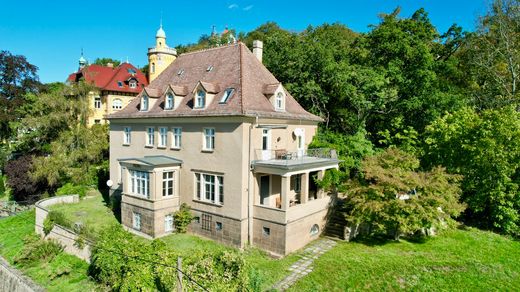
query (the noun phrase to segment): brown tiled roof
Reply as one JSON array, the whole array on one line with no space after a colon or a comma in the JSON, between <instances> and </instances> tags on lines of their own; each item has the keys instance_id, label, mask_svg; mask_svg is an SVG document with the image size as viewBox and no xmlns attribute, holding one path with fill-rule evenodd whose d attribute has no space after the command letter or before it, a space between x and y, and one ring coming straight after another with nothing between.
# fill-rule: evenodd
<instances>
[{"instance_id":1,"label":"brown tiled roof","mask_svg":"<svg viewBox=\"0 0 520 292\"><path fill-rule=\"evenodd\" d=\"M113 114L109 115L108 119L127 118L195 116L243 116L323 121L320 117L311 114L303 109L290 94L286 91L285 111L276 111L266 95L266 87L271 90L272 84L277 86L281 84L250 51L243 43L236 43L231 45L183 54L179 57L155 79L125 108ZM203 109L193 109L194 90L200 85L209 93L215 93L214 100ZM168 88L172 88L176 96L184 96L180 104L175 110L163 111L164 95ZM151 97L160 96L154 106L147 111L139 111L140 96L145 92ZM227 88L235 88L234 92L225 103L218 103Z\"/></svg>"}]
</instances>

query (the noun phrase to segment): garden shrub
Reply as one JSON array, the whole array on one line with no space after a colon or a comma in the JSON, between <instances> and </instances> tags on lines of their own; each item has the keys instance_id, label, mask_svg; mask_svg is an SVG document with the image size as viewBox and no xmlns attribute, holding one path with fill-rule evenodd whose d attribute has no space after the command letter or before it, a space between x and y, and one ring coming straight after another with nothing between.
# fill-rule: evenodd
<instances>
[{"instance_id":1,"label":"garden shrub","mask_svg":"<svg viewBox=\"0 0 520 292\"><path fill-rule=\"evenodd\" d=\"M41 239L35 235L31 235L24 238L24 247L21 252L14 260L15 264L29 265L35 262L40 261L50 262L55 257L63 251L63 247L57 242L53 240L49 240Z\"/></svg>"},{"instance_id":2,"label":"garden shrub","mask_svg":"<svg viewBox=\"0 0 520 292\"><path fill-rule=\"evenodd\" d=\"M74 185L71 183L66 183L66 184L62 186L56 191L56 195L68 195L77 194L81 197L85 196L88 190L88 186L78 185Z\"/></svg>"},{"instance_id":3,"label":"garden shrub","mask_svg":"<svg viewBox=\"0 0 520 292\"><path fill-rule=\"evenodd\" d=\"M47 235L48 235L54 226L54 224L57 224L61 226L71 228L70 224L65 217L63 213L56 211L50 211L44 221L43 226L43 230L46 236Z\"/></svg>"},{"instance_id":4,"label":"garden shrub","mask_svg":"<svg viewBox=\"0 0 520 292\"><path fill-rule=\"evenodd\" d=\"M185 233L187 230L188 225L193 221L193 215L192 215L190 206L185 203L182 203L179 210L174 214L174 222L176 229L177 233Z\"/></svg>"}]
</instances>

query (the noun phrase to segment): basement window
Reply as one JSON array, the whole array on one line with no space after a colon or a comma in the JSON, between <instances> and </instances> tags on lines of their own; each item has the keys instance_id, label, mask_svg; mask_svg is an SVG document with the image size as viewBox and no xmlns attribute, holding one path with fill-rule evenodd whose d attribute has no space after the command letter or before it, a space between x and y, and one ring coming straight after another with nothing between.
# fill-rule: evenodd
<instances>
[{"instance_id":1,"label":"basement window","mask_svg":"<svg viewBox=\"0 0 520 292\"><path fill-rule=\"evenodd\" d=\"M223 226L222 223L223 222L216 222L216 223L215 227L216 231L221 231Z\"/></svg>"},{"instance_id":2,"label":"basement window","mask_svg":"<svg viewBox=\"0 0 520 292\"><path fill-rule=\"evenodd\" d=\"M270 228L264 226L262 232L263 235L266 236L270 236Z\"/></svg>"},{"instance_id":3,"label":"basement window","mask_svg":"<svg viewBox=\"0 0 520 292\"><path fill-rule=\"evenodd\" d=\"M227 88L224 93L222 97L219 102L220 103L226 103L230 97L231 97L234 92L234 88Z\"/></svg>"}]
</instances>

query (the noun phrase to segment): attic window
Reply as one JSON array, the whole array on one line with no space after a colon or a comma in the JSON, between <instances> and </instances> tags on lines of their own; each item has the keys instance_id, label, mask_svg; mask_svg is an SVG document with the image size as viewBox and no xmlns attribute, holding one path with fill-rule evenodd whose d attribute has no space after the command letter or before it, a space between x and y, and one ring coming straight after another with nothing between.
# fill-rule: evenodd
<instances>
[{"instance_id":1,"label":"attic window","mask_svg":"<svg viewBox=\"0 0 520 292\"><path fill-rule=\"evenodd\" d=\"M129 69L128 67L127 72L131 74L136 74L137 73L134 69L130 68Z\"/></svg>"},{"instance_id":2,"label":"attic window","mask_svg":"<svg viewBox=\"0 0 520 292\"><path fill-rule=\"evenodd\" d=\"M180 76L184 73L184 69L180 69L179 71L178 69L177 75Z\"/></svg>"},{"instance_id":3,"label":"attic window","mask_svg":"<svg viewBox=\"0 0 520 292\"><path fill-rule=\"evenodd\" d=\"M196 96L195 104L195 108L204 108L205 106L206 93L202 90L198 90Z\"/></svg>"},{"instance_id":4,"label":"attic window","mask_svg":"<svg viewBox=\"0 0 520 292\"><path fill-rule=\"evenodd\" d=\"M281 92L280 92L276 95L275 102L275 109L279 111L281 111L285 110L284 98L284 94Z\"/></svg>"},{"instance_id":5,"label":"attic window","mask_svg":"<svg viewBox=\"0 0 520 292\"><path fill-rule=\"evenodd\" d=\"M174 98L173 94L169 93L166 96L165 105L165 109L167 110L171 110L173 108L173 104Z\"/></svg>"},{"instance_id":6,"label":"attic window","mask_svg":"<svg viewBox=\"0 0 520 292\"><path fill-rule=\"evenodd\" d=\"M135 89L137 86L137 82L135 80L131 80L129 83L129 87L133 89Z\"/></svg>"},{"instance_id":7,"label":"attic window","mask_svg":"<svg viewBox=\"0 0 520 292\"><path fill-rule=\"evenodd\" d=\"M206 70L207 72L211 72L212 71L214 67L211 65L209 65Z\"/></svg>"},{"instance_id":8,"label":"attic window","mask_svg":"<svg viewBox=\"0 0 520 292\"><path fill-rule=\"evenodd\" d=\"M230 97L231 97L234 92L234 88L227 88L224 93L222 97L219 102L220 103L226 103Z\"/></svg>"},{"instance_id":9,"label":"attic window","mask_svg":"<svg viewBox=\"0 0 520 292\"><path fill-rule=\"evenodd\" d=\"M148 111L149 103L149 99L147 95L143 95L141 101L141 106L140 110L143 111Z\"/></svg>"},{"instance_id":10,"label":"attic window","mask_svg":"<svg viewBox=\"0 0 520 292\"><path fill-rule=\"evenodd\" d=\"M120 88L123 87L123 83L121 81L117 81L117 83Z\"/></svg>"}]
</instances>

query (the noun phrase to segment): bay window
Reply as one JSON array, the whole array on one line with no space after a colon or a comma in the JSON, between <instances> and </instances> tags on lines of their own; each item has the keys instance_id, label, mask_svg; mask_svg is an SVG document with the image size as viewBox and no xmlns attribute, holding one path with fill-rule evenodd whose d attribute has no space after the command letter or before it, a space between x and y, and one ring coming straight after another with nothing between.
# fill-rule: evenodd
<instances>
[{"instance_id":1,"label":"bay window","mask_svg":"<svg viewBox=\"0 0 520 292\"><path fill-rule=\"evenodd\" d=\"M132 170L130 170L130 192L133 194L145 197L146 198L150 198L150 176L148 172Z\"/></svg>"}]
</instances>

